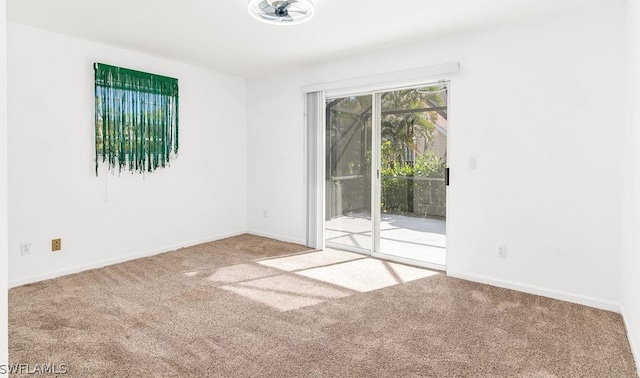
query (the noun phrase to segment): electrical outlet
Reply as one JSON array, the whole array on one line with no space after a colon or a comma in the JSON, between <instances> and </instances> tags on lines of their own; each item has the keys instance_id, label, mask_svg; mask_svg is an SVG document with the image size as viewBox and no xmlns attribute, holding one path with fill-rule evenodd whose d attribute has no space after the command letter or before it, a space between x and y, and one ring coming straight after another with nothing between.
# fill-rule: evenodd
<instances>
[{"instance_id":1,"label":"electrical outlet","mask_svg":"<svg viewBox=\"0 0 640 378\"><path fill-rule=\"evenodd\" d=\"M61 249L61 239L53 239L52 242L51 247L52 251L60 251Z\"/></svg>"},{"instance_id":2,"label":"electrical outlet","mask_svg":"<svg viewBox=\"0 0 640 378\"><path fill-rule=\"evenodd\" d=\"M25 243L20 243L20 247L21 255L26 255L31 254L31 243L27 242L23 242Z\"/></svg>"},{"instance_id":3,"label":"electrical outlet","mask_svg":"<svg viewBox=\"0 0 640 378\"><path fill-rule=\"evenodd\" d=\"M498 249L498 257L501 258L506 258L507 248L506 246L499 246Z\"/></svg>"}]
</instances>

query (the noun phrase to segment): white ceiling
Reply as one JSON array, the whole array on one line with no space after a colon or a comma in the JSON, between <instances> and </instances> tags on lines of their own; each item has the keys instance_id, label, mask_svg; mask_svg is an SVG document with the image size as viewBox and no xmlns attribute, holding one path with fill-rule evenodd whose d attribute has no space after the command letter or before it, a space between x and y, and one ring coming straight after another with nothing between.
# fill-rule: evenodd
<instances>
[{"instance_id":1,"label":"white ceiling","mask_svg":"<svg viewBox=\"0 0 640 378\"><path fill-rule=\"evenodd\" d=\"M268 25L257 21L247 13L248 0L7 0L7 20L52 31L122 47L245 77L284 70L291 67L302 66L383 48L504 22L510 22L529 17L572 12L605 0L328 0L316 0L316 12L311 20L303 24L291 26Z\"/></svg>"}]
</instances>

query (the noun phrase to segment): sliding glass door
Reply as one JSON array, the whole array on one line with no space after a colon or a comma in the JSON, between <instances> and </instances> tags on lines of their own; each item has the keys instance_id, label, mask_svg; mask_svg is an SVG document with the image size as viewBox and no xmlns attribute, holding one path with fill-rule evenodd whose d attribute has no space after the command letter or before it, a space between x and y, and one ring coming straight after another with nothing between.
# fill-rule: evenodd
<instances>
[{"instance_id":1,"label":"sliding glass door","mask_svg":"<svg viewBox=\"0 0 640 378\"><path fill-rule=\"evenodd\" d=\"M345 249L376 256L440 267L446 265L446 196L445 173L447 161L448 114L447 110L448 84L442 82L418 87L330 99L326 101L326 122L325 241L327 246Z\"/></svg>"},{"instance_id":2,"label":"sliding glass door","mask_svg":"<svg viewBox=\"0 0 640 378\"><path fill-rule=\"evenodd\" d=\"M422 87L384 92L375 94L379 110L376 121L379 145L379 156L380 178L378 185L379 189L379 229L374 253L445 266L446 262L446 192L445 173L447 165L447 94L448 90L445 82Z\"/></svg>"},{"instance_id":3,"label":"sliding glass door","mask_svg":"<svg viewBox=\"0 0 640 378\"><path fill-rule=\"evenodd\" d=\"M326 106L326 137L325 228L325 239L327 244L354 251L364 253L371 251L373 245L372 238L371 188L372 118L372 95L328 99Z\"/></svg>"}]
</instances>

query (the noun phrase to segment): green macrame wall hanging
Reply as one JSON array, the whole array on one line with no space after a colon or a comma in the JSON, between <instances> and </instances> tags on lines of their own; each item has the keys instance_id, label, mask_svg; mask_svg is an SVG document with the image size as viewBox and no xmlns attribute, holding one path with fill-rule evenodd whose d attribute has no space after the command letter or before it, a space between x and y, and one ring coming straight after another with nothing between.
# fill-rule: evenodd
<instances>
[{"instance_id":1,"label":"green macrame wall hanging","mask_svg":"<svg viewBox=\"0 0 640 378\"><path fill-rule=\"evenodd\" d=\"M170 157L178 152L178 79L103 64L95 63L95 126L96 176L100 159L113 171L117 165L119 171L128 170L134 172L151 172L158 168L168 166Z\"/></svg>"}]
</instances>

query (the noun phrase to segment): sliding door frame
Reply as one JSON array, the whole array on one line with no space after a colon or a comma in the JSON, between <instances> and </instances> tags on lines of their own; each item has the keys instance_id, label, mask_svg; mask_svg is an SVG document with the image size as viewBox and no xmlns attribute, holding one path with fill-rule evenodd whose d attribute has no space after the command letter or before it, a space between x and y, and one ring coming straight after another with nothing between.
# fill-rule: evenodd
<instances>
[{"instance_id":1,"label":"sliding door frame","mask_svg":"<svg viewBox=\"0 0 640 378\"><path fill-rule=\"evenodd\" d=\"M381 126L381 92L372 92L372 162L371 166L372 188L371 210L372 218L372 249L370 255L374 256L376 252L380 250L380 235L381 213Z\"/></svg>"},{"instance_id":2,"label":"sliding door frame","mask_svg":"<svg viewBox=\"0 0 640 378\"><path fill-rule=\"evenodd\" d=\"M380 220L381 216L380 197L381 185L380 168L380 152L381 128L377 126L381 118L380 94L391 91L414 88L444 81L451 87L451 80L447 77L460 69L459 61L432 66L384 74L305 86L301 88L303 94L306 94L305 103L305 146L307 198L307 245L314 248L323 249L327 243L325 239L325 217L326 173L325 169L326 149L326 140L325 136L326 124L325 113L327 99L363 95L372 96L372 183L372 247L369 251L362 249L339 245L341 249L363 254L382 259L440 270L446 270L446 266L380 253ZM317 94L315 106L322 107L315 112L309 108L315 105L308 100L313 93ZM446 219L449 219L449 188L446 186ZM449 134L447 140L447 150L451 151L451 139ZM321 105L317 98L322 98ZM450 100L446 104L450 108Z\"/></svg>"}]
</instances>

